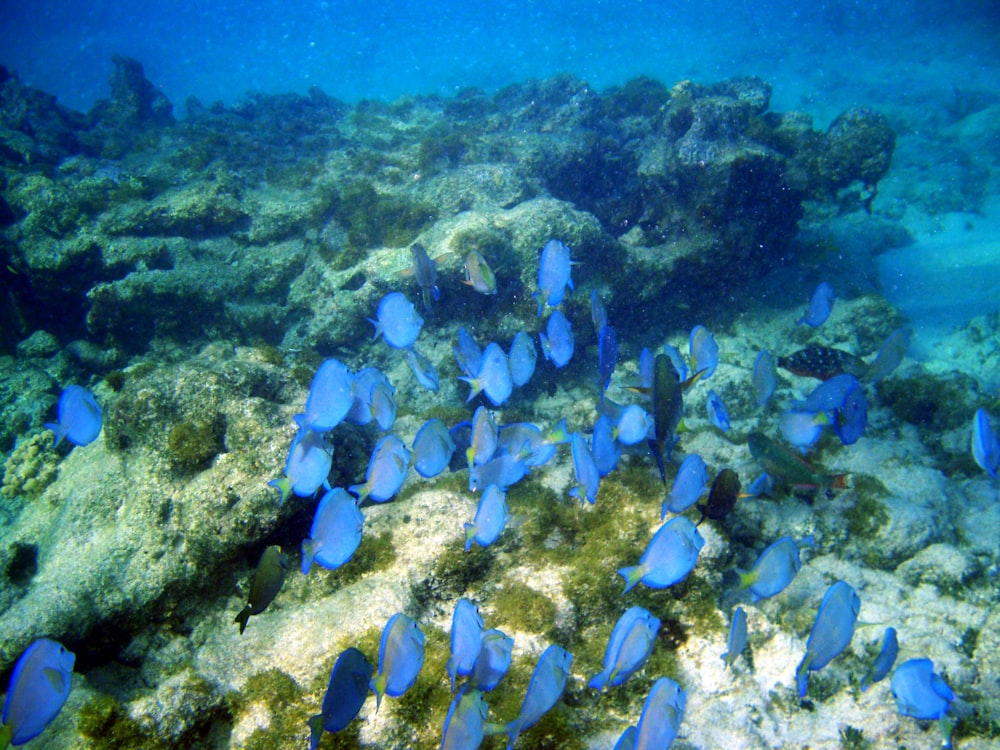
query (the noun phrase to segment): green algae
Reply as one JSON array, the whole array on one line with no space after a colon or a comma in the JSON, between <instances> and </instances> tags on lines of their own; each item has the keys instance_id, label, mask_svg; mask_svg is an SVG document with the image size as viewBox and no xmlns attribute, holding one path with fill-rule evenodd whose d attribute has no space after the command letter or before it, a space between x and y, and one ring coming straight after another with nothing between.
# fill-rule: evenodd
<instances>
[{"instance_id":1,"label":"green algae","mask_svg":"<svg viewBox=\"0 0 1000 750\"><path fill-rule=\"evenodd\" d=\"M519 581L511 581L503 584L490 598L489 605L495 610L495 619L503 627L508 626L517 631L542 634L551 630L556 614L556 606L550 598Z\"/></svg>"},{"instance_id":2,"label":"green algae","mask_svg":"<svg viewBox=\"0 0 1000 750\"><path fill-rule=\"evenodd\" d=\"M470 586L488 578L495 559L495 552L490 548L473 547L469 552L465 552L462 545L457 544L444 550L437 558L434 569L425 579L411 584L411 595L421 613L436 602L451 600L463 594Z\"/></svg>"},{"instance_id":3,"label":"green algae","mask_svg":"<svg viewBox=\"0 0 1000 750\"><path fill-rule=\"evenodd\" d=\"M379 193L371 183L366 181L357 181L346 186L340 195L334 210L334 218L344 225L348 233L348 247L356 251L382 246L403 247L415 240L417 236L435 217L435 210L432 206L401 195Z\"/></svg>"},{"instance_id":4,"label":"green algae","mask_svg":"<svg viewBox=\"0 0 1000 750\"><path fill-rule=\"evenodd\" d=\"M220 418L208 420L185 420L177 422L170 428L167 438L168 457L175 468L185 471L193 471L204 467L223 450L224 425Z\"/></svg>"},{"instance_id":5,"label":"green algae","mask_svg":"<svg viewBox=\"0 0 1000 750\"><path fill-rule=\"evenodd\" d=\"M89 741L89 747L95 750L113 750L117 748L132 748L136 750L164 750L171 746L145 731L138 722L131 718L118 700L106 694L100 694L84 703L77 713L77 731Z\"/></svg>"},{"instance_id":6,"label":"green algae","mask_svg":"<svg viewBox=\"0 0 1000 750\"><path fill-rule=\"evenodd\" d=\"M278 750L287 746L289 738L302 733L307 719L312 715L304 704L305 692L290 675L274 667L251 675L240 690L226 695L229 713L235 718L255 704L266 706L270 713L268 727L255 729L246 740L243 746L246 750ZM313 713L319 713L318 706Z\"/></svg>"}]
</instances>

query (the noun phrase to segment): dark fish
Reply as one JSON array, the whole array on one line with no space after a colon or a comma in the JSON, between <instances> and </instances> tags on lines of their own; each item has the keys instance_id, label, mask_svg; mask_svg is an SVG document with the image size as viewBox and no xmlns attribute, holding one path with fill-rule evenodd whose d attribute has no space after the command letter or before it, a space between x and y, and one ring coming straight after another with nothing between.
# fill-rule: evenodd
<instances>
[{"instance_id":1,"label":"dark fish","mask_svg":"<svg viewBox=\"0 0 1000 750\"><path fill-rule=\"evenodd\" d=\"M832 489L842 489L846 487L845 475L841 474L828 475L810 465L794 452L759 432L752 432L748 437L748 446L753 457L772 478L781 480L795 488L822 489L828 491Z\"/></svg>"},{"instance_id":2,"label":"dark fish","mask_svg":"<svg viewBox=\"0 0 1000 750\"><path fill-rule=\"evenodd\" d=\"M287 556L283 554L279 546L274 545L266 548L257 566L249 595L247 604L236 617L234 622L239 623L239 633L243 633L250 616L262 613L275 597L282 587L288 563Z\"/></svg>"},{"instance_id":3,"label":"dark fish","mask_svg":"<svg viewBox=\"0 0 1000 750\"><path fill-rule=\"evenodd\" d=\"M867 372L868 366L861 358L842 350L828 347L816 346L809 346L786 357L779 357L777 361L778 366L797 375L825 380L844 373L860 377Z\"/></svg>"},{"instance_id":4,"label":"dark fish","mask_svg":"<svg viewBox=\"0 0 1000 750\"><path fill-rule=\"evenodd\" d=\"M698 507L702 515L702 520L706 517L716 521L721 520L734 509L737 499L747 496L741 493L741 483L737 474L734 470L727 468L720 471L713 482L706 502Z\"/></svg>"},{"instance_id":5,"label":"dark fish","mask_svg":"<svg viewBox=\"0 0 1000 750\"><path fill-rule=\"evenodd\" d=\"M440 297L440 291L437 285L438 272L436 262L430 258L425 249L420 243L414 243L410 249L413 256L412 272L422 291L423 304L427 310L431 310L431 299L437 301Z\"/></svg>"},{"instance_id":6,"label":"dark fish","mask_svg":"<svg viewBox=\"0 0 1000 750\"><path fill-rule=\"evenodd\" d=\"M667 355L660 353L654 357L652 388L652 399L654 430L654 439L648 442L655 459L663 481L665 483L665 474L664 455L668 455L673 442L674 432L679 424L683 413L683 398L679 374Z\"/></svg>"}]
</instances>

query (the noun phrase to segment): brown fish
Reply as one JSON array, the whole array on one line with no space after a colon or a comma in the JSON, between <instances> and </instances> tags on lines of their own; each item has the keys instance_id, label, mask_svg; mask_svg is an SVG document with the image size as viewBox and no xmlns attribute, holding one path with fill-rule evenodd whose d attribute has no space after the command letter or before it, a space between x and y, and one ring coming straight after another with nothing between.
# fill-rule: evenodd
<instances>
[{"instance_id":1,"label":"brown fish","mask_svg":"<svg viewBox=\"0 0 1000 750\"><path fill-rule=\"evenodd\" d=\"M721 520L734 509L737 500L749 496L741 493L741 483L737 474L734 470L727 468L719 472L712 485L706 502L698 506L702 516L702 521L705 517L715 520Z\"/></svg>"},{"instance_id":2,"label":"brown fish","mask_svg":"<svg viewBox=\"0 0 1000 750\"><path fill-rule=\"evenodd\" d=\"M786 357L779 357L777 361L778 366L799 376L816 378L825 381L837 375L846 373L861 378L868 369L868 365L859 357L842 350L835 348L811 345Z\"/></svg>"}]
</instances>

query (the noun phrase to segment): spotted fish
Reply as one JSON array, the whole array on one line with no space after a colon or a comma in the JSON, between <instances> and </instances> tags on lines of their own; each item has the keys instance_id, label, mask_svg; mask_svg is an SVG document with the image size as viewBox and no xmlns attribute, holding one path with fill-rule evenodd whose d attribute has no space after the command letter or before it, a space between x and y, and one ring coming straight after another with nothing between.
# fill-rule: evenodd
<instances>
[{"instance_id":1,"label":"spotted fish","mask_svg":"<svg viewBox=\"0 0 1000 750\"><path fill-rule=\"evenodd\" d=\"M835 348L811 345L786 357L778 357L777 366L802 377L812 377L821 380L827 380L839 374L849 374L860 378L868 369L868 365L859 357L848 352Z\"/></svg>"}]
</instances>

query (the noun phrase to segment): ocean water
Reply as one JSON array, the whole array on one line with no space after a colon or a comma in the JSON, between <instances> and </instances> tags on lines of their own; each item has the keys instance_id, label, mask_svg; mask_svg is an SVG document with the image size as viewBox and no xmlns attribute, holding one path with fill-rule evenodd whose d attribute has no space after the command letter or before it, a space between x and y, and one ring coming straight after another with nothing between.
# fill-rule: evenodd
<instances>
[{"instance_id":1,"label":"ocean water","mask_svg":"<svg viewBox=\"0 0 1000 750\"><path fill-rule=\"evenodd\" d=\"M437 748L452 700L447 668L456 603L464 596L514 641L511 673L485 695L491 722L514 721L540 654L554 643L574 655L565 686L546 696L553 707L517 740L520 748L612 748L627 726L656 720L643 704L658 677L675 679L688 696L673 748L934 747L954 728L954 748L993 748L1000 740L997 452L973 427L977 409L1000 432L1000 10L991 0L793 3L786 0L466 3L364 2L10 2L0 8L0 85L0 450L4 454L0 520L0 675L15 741L33 719L43 731L26 748L306 748L338 655L355 646L379 669L381 629L396 612L409 614L424 634L425 655L413 688L376 706L363 689L332 696L332 705L362 705L346 729L316 736L318 747ZM711 480L733 469L741 489L701 487L685 516L699 524L695 567L664 587L640 584L624 594L621 568L639 564L685 457L702 456ZM511 517L495 542L463 548L482 493L472 490L462 436L480 405L500 427L529 422L538 431L496 452ZM886 626L899 632L899 661L927 657L955 694L940 728L896 700L891 676L860 692ZM300 569L325 487L392 486L395 470L402 485L364 500L326 544L358 543L344 564ZM623 685L590 691L615 622L632 605L661 620L647 663ZM23 709L15 662L40 637L62 642L76 657L69 693ZM648 418L589 504L585 446L630 403ZM754 602L739 580L769 544L786 535L801 543L802 568L781 594ZM452 352L464 329L503 363L516 333L528 333L538 361L529 381L504 398L477 356ZM95 394L103 428L93 443L53 445L61 391L74 383ZM309 429L324 396L311 378L332 357L348 367L358 403L333 428ZM850 642L840 651L815 623L829 585L846 581L862 602ZM429 419L441 419L459 444L449 470L428 478L414 472L414 437ZM390 345L406 333L372 337L381 299L402 291L421 320L412 353ZM832 359L859 380L804 418L818 439L802 438L804 404ZM551 306L541 254L551 238L569 246L573 286ZM679 352L680 378L651 381L641 361L669 345ZM817 328L799 324L820 281L833 287L834 308ZM735 607L747 612L748 648L737 660L722 660ZM771 398L761 398L754 364L764 349L782 361ZM719 346L716 372L686 381L711 358L692 343L701 324ZM302 479L288 462L305 434L321 468ZM561 318L573 327L572 357L550 362ZM796 666L838 652L797 691ZM303 484L286 498L270 483L285 472ZM594 297L604 305L617 347L595 321ZM374 465L389 433L407 447ZM413 270L413 243L424 245L433 267ZM378 368L379 389L357 385L365 368ZM871 364L896 352L899 363L874 377ZM108 105L114 73L133 75ZM245 634L232 620L249 602Z\"/></svg>"}]
</instances>

